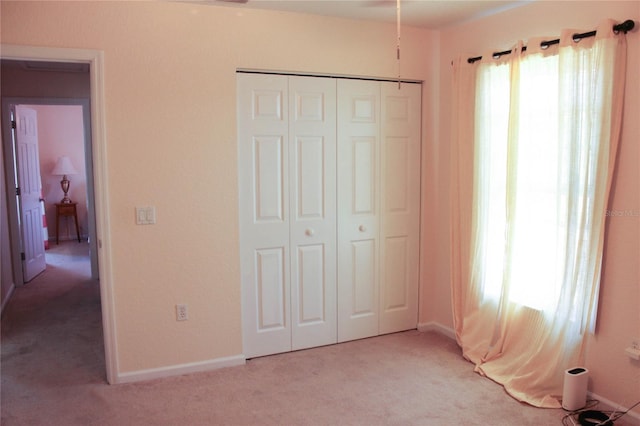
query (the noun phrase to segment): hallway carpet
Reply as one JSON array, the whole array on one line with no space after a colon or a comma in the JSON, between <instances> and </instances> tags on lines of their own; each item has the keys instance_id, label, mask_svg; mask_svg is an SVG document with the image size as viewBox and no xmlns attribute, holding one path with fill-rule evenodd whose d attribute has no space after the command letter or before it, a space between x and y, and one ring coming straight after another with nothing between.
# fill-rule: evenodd
<instances>
[{"instance_id":1,"label":"hallway carpet","mask_svg":"<svg viewBox=\"0 0 640 426\"><path fill-rule=\"evenodd\" d=\"M474 373L472 365L463 359L455 342L436 333L421 333L415 330L318 348L250 360L243 366L131 384L109 385L105 382L103 347L98 283L91 280L86 244L65 242L49 250L47 270L26 286L17 289L2 318L1 393L1 422L3 426L26 425L422 425L562 425L563 411L535 408L519 403L507 395L500 386Z\"/></svg>"}]
</instances>

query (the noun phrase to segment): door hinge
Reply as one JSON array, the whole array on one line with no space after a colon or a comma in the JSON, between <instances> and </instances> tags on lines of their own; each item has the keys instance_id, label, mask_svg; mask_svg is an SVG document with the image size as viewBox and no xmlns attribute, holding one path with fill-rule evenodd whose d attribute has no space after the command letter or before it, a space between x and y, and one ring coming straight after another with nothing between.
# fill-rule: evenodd
<instances>
[{"instance_id":1,"label":"door hinge","mask_svg":"<svg viewBox=\"0 0 640 426\"><path fill-rule=\"evenodd\" d=\"M26 257L24 252L21 252L20 257L21 255L21 259L22 261L26 260Z\"/></svg>"},{"instance_id":2,"label":"door hinge","mask_svg":"<svg viewBox=\"0 0 640 426\"><path fill-rule=\"evenodd\" d=\"M15 120L11 120L11 127L12 129L16 129L17 128L17 124Z\"/></svg>"},{"instance_id":3,"label":"door hinge","mask_svg":"<svg viewBox=\"0 0 640 426\"><path fill-rule=\"evenodd\" d=\"M21 195L21 191L19 187L16 187L16 196L20 196Z\"/></svg>"}]
</instances>

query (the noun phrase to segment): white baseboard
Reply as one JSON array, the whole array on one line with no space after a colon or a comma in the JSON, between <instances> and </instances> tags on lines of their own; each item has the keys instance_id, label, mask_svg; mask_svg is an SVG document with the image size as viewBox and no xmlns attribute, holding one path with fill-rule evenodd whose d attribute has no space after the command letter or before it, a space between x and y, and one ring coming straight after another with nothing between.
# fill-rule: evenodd
<instances>
[{"instance_id":1,"label":"white baseboard","mask_svg":"<svg viewBox=\"0 0 640 426\"><path fill-rule=\"evenodd\" d=\"M247 362L244 355L237 355L235 356L218 358L211 360L177 365L153 369L142 370L138 371L117 374L115 384L129 383L188 374L209 371L221 368L243 365Z\"/></svg>"},{"instance_id":2,"label":"white baseboard","mask_svg":"<svg viewBox=\"0 0 640 426\"><path fill-rule=\"evenodd\" d=\"M588 392L589 399L594 399L599 401L599 405L594 409L598 410L613 411L622 412L626 411L629 407L623 407L618 404L599 395L592 392ZM633 412L627 412L621 420L621 422L623 418L626 424L630 424L636 426L640 426L640 414ZM632 403L636 403L633 400Z\"/></svg>"},{"instance_id":3,"label":"white baseboard","mask_svg":"<svg viewBox=\"0 0 640 426\"><path fill-rule=\"evenodd\" d=\"M453 340L456 340L455 331L451 328L443 325L437 322L431 321L433 322L422 323L418 324L417 327L418 331L423 332L436 332L445 336Z\"/></svg>"}]
</instances>

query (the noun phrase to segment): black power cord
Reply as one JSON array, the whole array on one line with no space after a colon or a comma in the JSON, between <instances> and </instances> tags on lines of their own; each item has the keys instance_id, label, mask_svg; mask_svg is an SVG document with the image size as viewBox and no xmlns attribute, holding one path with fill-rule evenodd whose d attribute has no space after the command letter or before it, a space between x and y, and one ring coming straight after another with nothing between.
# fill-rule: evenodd
<instances>
[{"instance_id":1,"label":"black power cord","mask_svg":"<svg viewBox=\"0 0 640 426\"><path fill-rule=\"evenodd\" d=\"M636 406L640 405L640 401L637 402L623 412L611 411L600 411L591 409L599 404L599 400L589 400L584 408L579 410L573 411L565 415L562 419L562 424L565 426L574 426L578 425L583 426L613 426L615 421L619 419L625 415ZM571 425L566 421L571 418Z\"/></svg>"},{"instance_id":2,"label":"black power cord","mask_svg":"<svg viewBox=\"0 0 640 426\"><path fill-rule=\"evenodd\" d=\"M613 426L613 422L610 417L610 416L601 411L591 410L586 410L579 413L578 418L579 424L582 426Z\"/></svg>"}]
</instances>

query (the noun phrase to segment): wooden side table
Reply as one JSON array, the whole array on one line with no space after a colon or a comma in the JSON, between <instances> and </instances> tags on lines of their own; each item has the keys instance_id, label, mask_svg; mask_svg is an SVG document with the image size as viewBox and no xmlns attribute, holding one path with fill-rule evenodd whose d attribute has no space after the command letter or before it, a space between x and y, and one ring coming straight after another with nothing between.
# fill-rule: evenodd
<instances>
[{"instance_id":1,"label":"wooden side table","mask_svg":"<svg viewBox=\"0 0 640 426\"><path fill-rule=\"evenodd\" d=\"M69 217L73 217L74 219L76 230L78 242L82 242L81 241L78 222L77 211L76 207L78 202L73 202L71 203L56 203L56 244L60 243L59 242L59 227L60 217L64 216Z\"/></svg>"}]
</instances>

